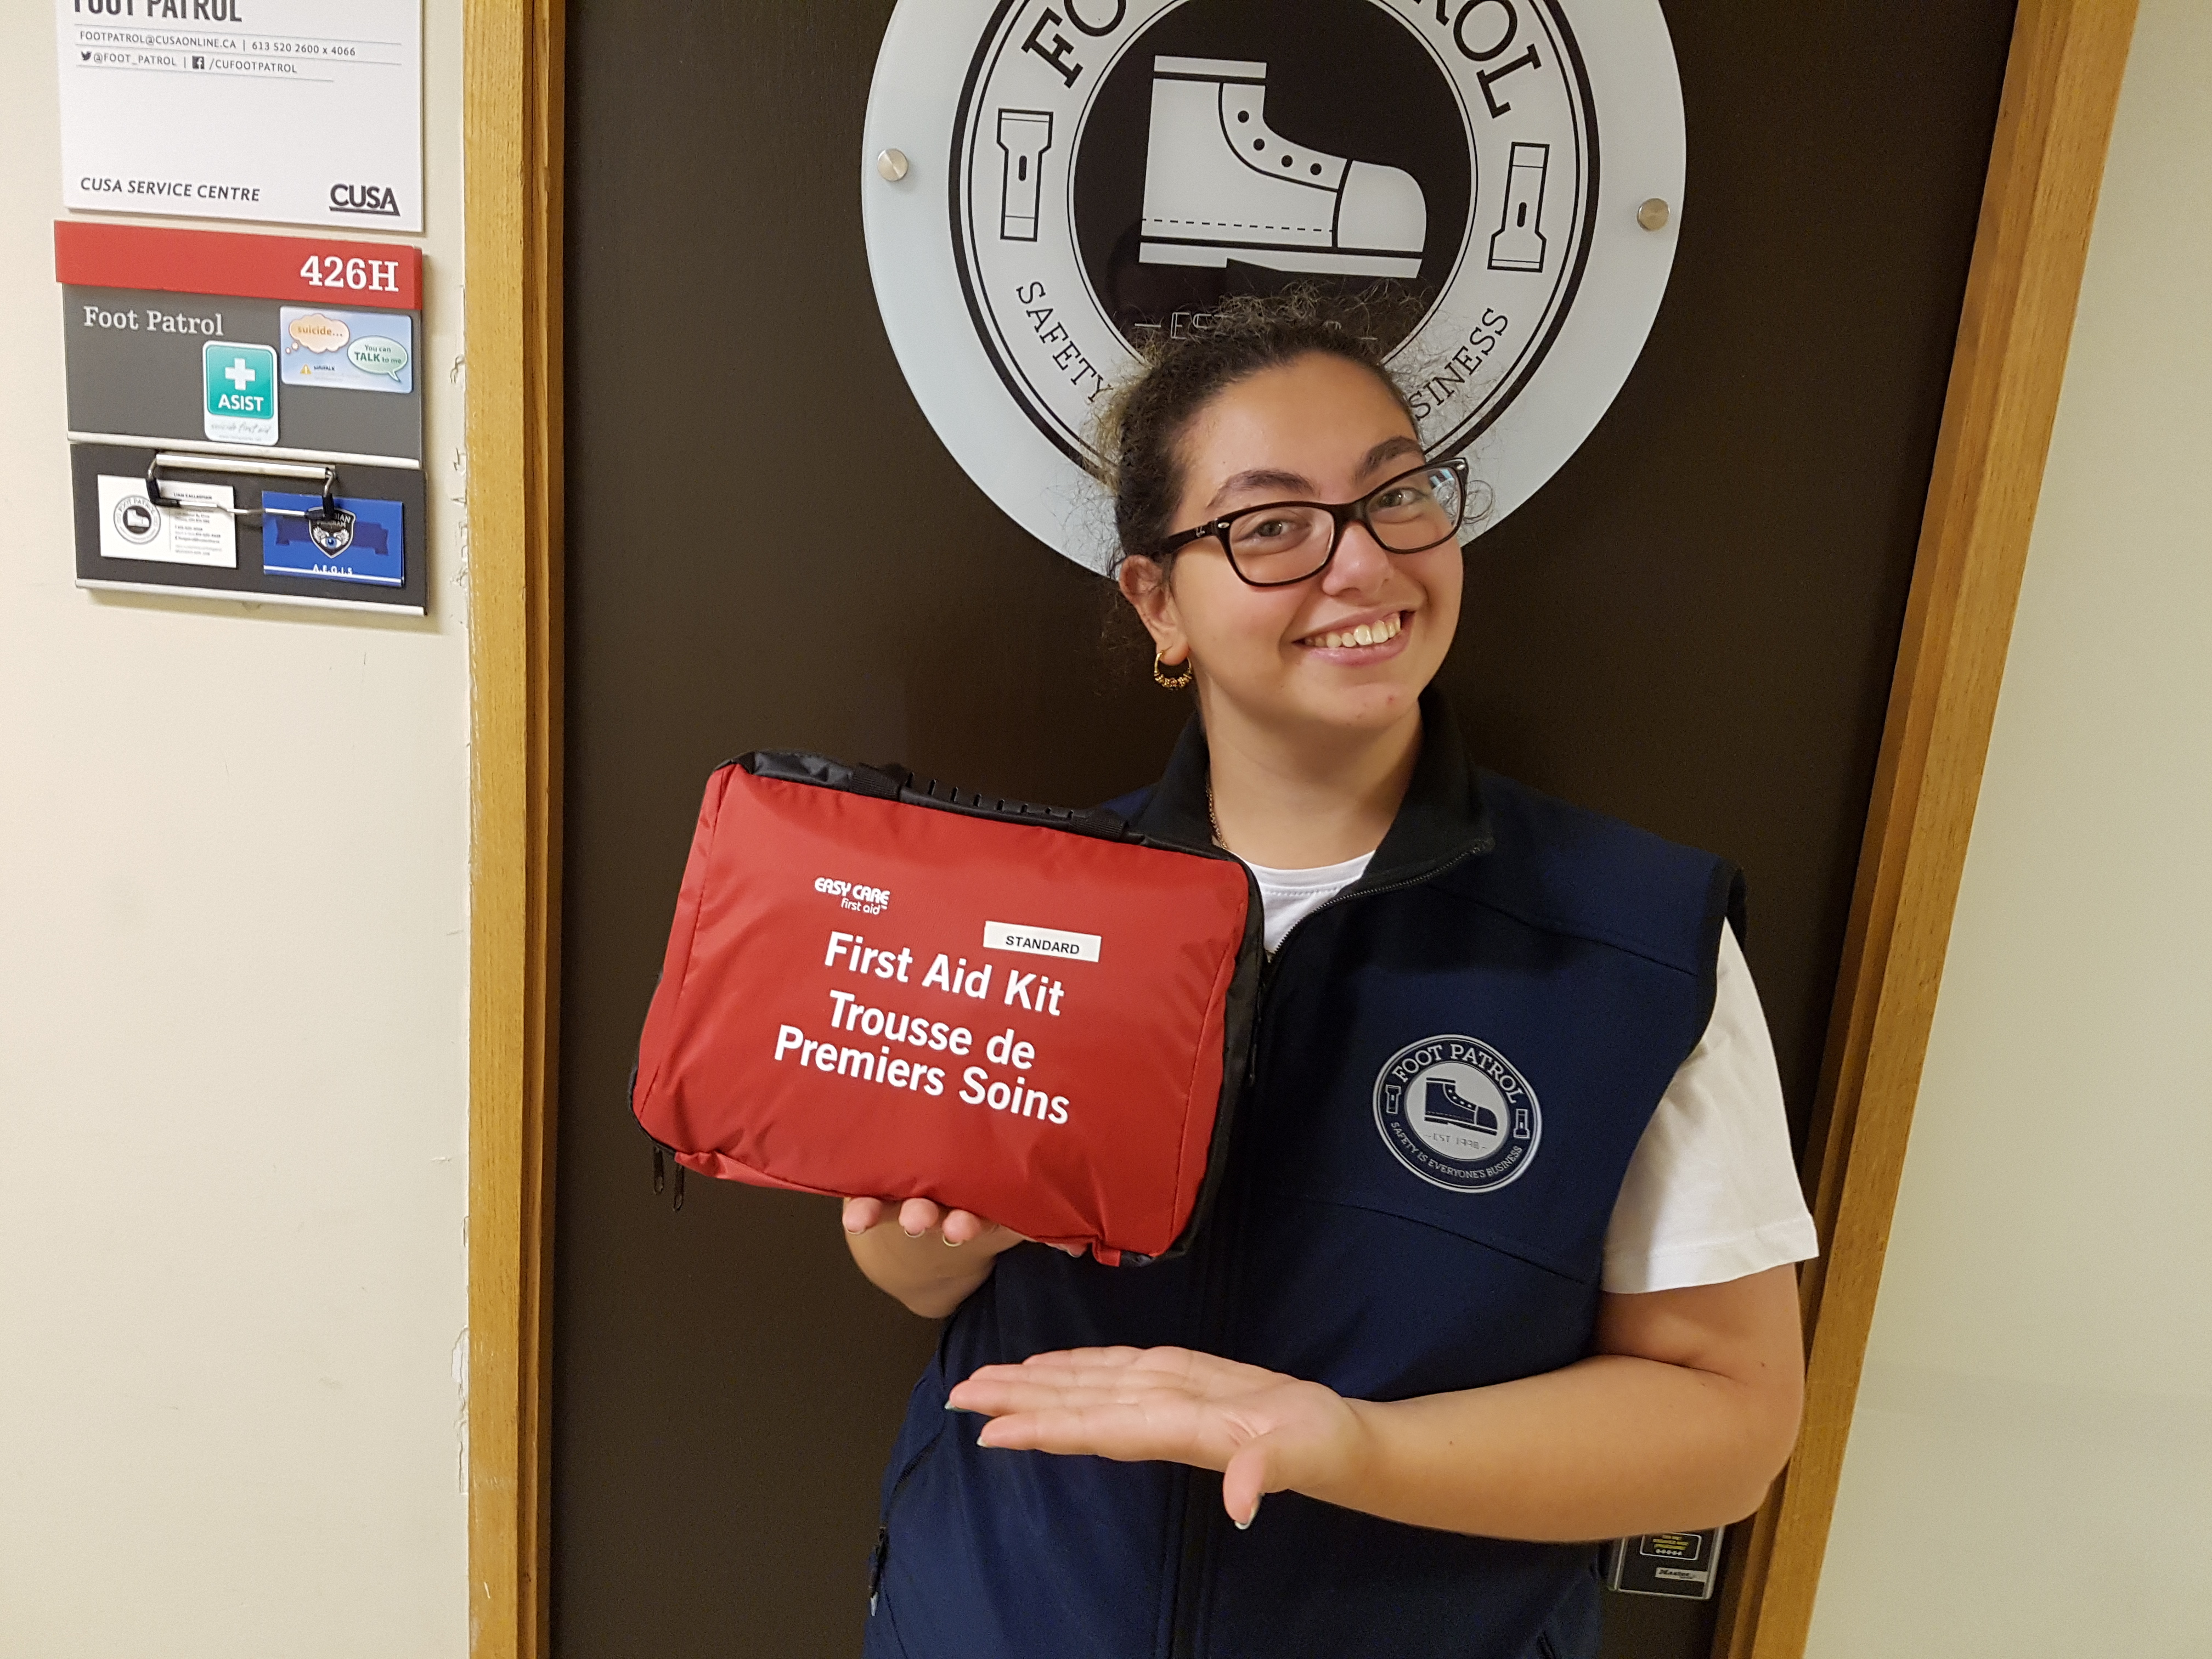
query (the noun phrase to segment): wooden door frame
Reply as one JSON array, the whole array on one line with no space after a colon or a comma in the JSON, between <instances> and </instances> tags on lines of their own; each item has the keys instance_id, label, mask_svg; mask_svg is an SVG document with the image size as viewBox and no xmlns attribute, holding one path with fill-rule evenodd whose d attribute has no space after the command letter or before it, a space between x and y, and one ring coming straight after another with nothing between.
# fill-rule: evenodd
<instances>
[{"instance_id":1,"label":"wooden door frame","mask_svg":"<svg viewBox=\"0 0 2212 1659\"><path fill-rule=\"evenodd\" d=\"M2024 0L2019 4L1853 899L1804 1170L1824 1254L1800 1275L1808 1358L1805 1416L1793 1460L1756 1515L1725 1589L1715 1659L1799 1659L1806 1643L2034 517L2135 15L2136 0Z\"/></svg>"},{"instance_id":2,"label":"wooden door frame","mask_svg":"<svg viewBox=\"0 0 2212 1659\"><path fill-rule=\"evenodd\" d=\"M467 1452L470 1652L482 1659L536 1659L550 1651L550 1316L562 824L562 274L564 0L463 0L468 586L471 685L471 796Z\"/></svg>"},{"instance_id":3,"label":"wooden door frame","mask_svg":"<svg viewBox=\"0 0 2212 1659\"><path fill-rule=\"evenodd\" d=\"M2013 40L1845 943L1806 1170L1825 1254L1801 1279L1808 1352L1807 1413L1796 1457L1752 1523L1724 1591L1715 1659L1798 1659L1804 1648L2079 292L2136 0L2021 0ZM549 1651L551 1152L558 989L562 743L562 0L464 0L469 571L472 686L468 1531L471 1650L477 1659L543 1659Z\"/></svg>"}]
</instances>

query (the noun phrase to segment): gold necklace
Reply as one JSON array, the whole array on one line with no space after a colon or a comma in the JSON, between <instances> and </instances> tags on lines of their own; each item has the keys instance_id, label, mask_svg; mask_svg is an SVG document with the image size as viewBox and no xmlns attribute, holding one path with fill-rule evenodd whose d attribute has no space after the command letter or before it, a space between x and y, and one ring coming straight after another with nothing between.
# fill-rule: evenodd
<instances>
[{"instance_id":1,"label":"gold necklace","mask_svg":"<svg viewBox=\"0 0 2212 1659\"><path fill-rule=\"evenodd\" d=\"M1215 809L1213 793L1209 781L1206 796L1209 823L1213 843L1225 851L1229 850L1221 831Z\"/></svg>"}]
</instances>

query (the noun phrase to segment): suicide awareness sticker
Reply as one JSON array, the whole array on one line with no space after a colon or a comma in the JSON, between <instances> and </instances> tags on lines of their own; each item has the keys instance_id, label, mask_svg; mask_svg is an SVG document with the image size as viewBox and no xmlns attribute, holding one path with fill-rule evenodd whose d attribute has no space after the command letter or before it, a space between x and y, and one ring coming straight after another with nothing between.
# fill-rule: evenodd
<instances>
[{"instance_id":1,"label":"suicide awareness sticker","mask_svg":"<svg viewBox=\"0 0 2212 1659\"><path fill-rule=\"evenodd\" d=\"M404 313L385 311L364 312L289 306L280 310L282 377L285 384L404 393L413 390L412 319Z\"/></svg>"},{"instance_id":2,"label":"suicide awareness sticker","mask_svg":"<svg viewBox=\"0 0 2212 1659\"><path fill-rule=\"evenodd\" d=\"M871 265L887 331L918 401L955 457L1012 518L1067 556L1099 568L1111 555L1110 514L1095 475L1098 409L1149 339L1203 328L1223 298L1311 283L1357 292L1386 283L1413 299L1410 331L1385 343L1433 458L1468 454L1492 501L1473 535L1525 501L1579 447L1619 391L1643 345L1670 271L1685 165L1680 88L1658 0L899 0L878 58L864 138L863 205Z\"/></svg>"}]
</instances>

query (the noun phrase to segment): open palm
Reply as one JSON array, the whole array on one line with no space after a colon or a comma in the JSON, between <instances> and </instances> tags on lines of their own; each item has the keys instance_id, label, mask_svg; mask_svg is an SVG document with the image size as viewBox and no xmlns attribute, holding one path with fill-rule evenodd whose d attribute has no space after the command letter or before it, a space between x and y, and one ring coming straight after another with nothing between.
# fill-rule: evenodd
<instances>
[{"instance_id":1,"label":"open palm","mask_svg":"<svg viewBox=\"0 0 2212 1659\"><path fill-rule=\"evenodd\" d=\"M1184 1348L1097 1347L1041 1353L1019 1364L984 1366L951 1391L951 1406L993 1417L978 1437L985 1446L1100 1455L1121 1461L1172 1461L1224 1473L1224 1505L1238 1525L1249 1525L1265 1492L1334 1483L1356 1456L1363 1429L1353 1407L1327 1387Z\"/></svg>"}]
</instances>

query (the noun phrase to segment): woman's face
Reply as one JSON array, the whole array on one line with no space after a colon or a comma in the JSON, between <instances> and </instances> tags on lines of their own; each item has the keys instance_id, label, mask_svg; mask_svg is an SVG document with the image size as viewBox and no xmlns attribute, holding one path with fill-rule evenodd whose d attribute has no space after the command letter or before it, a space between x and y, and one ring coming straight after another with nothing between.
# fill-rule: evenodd
<instances>
[{"instance_id":1,"label":"woman's face","mask_svg":"<svg viewBox=\"0 0 2212 1659\"><path fill-rule=\"evenodd\" d=\"M1455 538L1419 554L1389 553L1358 523L1345 527L1334 559L1320 574L1287 587L1253 588L1237 576L1217 538L1202 538L1184 547L1164 584L1151 560L1127 561L1121 580L1167 663L1191 660L1210 721L1226 707L1261 727L1288 732L1297 727L1380 731L1407 717L1442 663L1456 627L1462 584L1462 551ZM1183 491L1173 528L1188 528L1252 505L1289 499L1348 502L1420 464L1424 457L1408 416L1374 373L1333 355L1314 354L1231 385L1197 414L1182 441ZM1371 642L1357 644L1354 631L1364 628Z\"/></svg>"}]
</instances>

